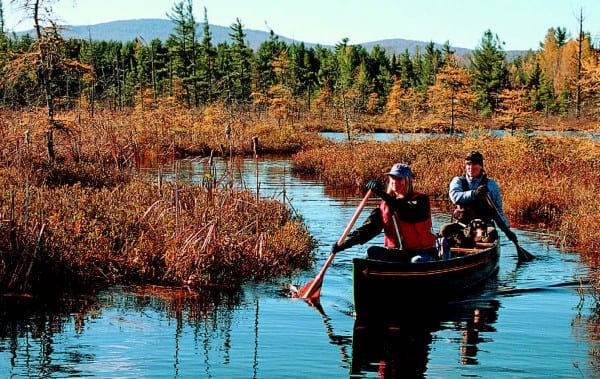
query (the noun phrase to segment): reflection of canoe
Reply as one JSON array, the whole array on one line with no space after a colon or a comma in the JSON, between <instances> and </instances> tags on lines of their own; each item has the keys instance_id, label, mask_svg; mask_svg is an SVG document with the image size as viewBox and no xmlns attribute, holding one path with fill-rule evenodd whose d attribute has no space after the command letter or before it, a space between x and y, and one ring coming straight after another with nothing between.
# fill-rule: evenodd
<instances>
[{"instance_id":1,"label":"reflection of canoe","mask_svg":"<svg viewBox=\"0 0 600 379\"><path fill-rule=\"evenodd\" d=\"M493 342L493 338L489 333L495 332L494 324L498 317L499 301L491 299L472 298L448 303L428 304L422 308L418 307L404 313L391 323L381 324L366 324L355 322L352 341L351 377L367 377L369 372L376 372L381 377L422 378L426 376L429 361L435 354L435 332L442 330L452 331L461 338L449 338L443 341L444 349L456 350L462 364L478 364L477 354L483 344ZM483 337L481 333L488 334Z\"/></svg>"},{"instance_id":2,"label":"reflection of canoe","mask_svg":"<svg viewBox=\"0 0 600 379\"><path fill-rule=\"evenodd\" d=\"M429 302L435 299L445 299L459 297L482 285L498 271L500 249L498 240L493 244L479 244L477 248L471 249L452 248L454 258L443 260L438 260L421 263L409 263L410 253L405 251L398 254L404 255L406 259L395 261L386 261L362 258L353 259L354 304L357 320L376 319L391 312L396 313L402 306L401 302Z\"/></svg>"}]
</instances>

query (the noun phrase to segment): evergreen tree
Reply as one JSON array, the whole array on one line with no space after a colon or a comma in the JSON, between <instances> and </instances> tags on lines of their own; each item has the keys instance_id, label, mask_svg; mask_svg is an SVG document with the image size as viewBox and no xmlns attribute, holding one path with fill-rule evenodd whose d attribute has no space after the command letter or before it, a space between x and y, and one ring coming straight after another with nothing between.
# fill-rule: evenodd
<instances>
[{"instance_id":1,"label":"evergreen tree","mask_svg":"<svg viewBox=\"0 0 600 379\"><path fill-rule=\"evenodd\" d=\"M367 67L367 63L363 60L358 67L354 85L354 88L358 96L355 105L355 111L363 114L366 110L370 96L374 89L373 82L370 77Z\"/></svg>"},{"instance_id":2,"label":"evergreen tree","mask_svg":"<svg viewBox=\"0 0 600 379\"><path fill-rule=\"evenodd\" d=\"M148 47L141 36L137 41L135 48L135 54L136 66L134 70L137 76L137 91L139 94L139 101L136 101L136 105L140 106L142 111L146 108L146 103L155 103L156 99L156 88L154 54L153 46L151 43ZM147 92L150 88L152 99L147 99Z\"/></svg>"},{"instance_id":3,"label":"evergreen tree","mask_svg":"<svg viewBox=\"0 0 600 379\"><path fill-rule=\"evenodd\" d=\"M319 65L317 76L319 91L316 101L322 117L327 112L332 114L335 112L334 101L334 89L337 78L337 61L331 50L318 46L315 49L315 55Z\"/></svg>"},{"instance_id":4,"label":"evergreen tree","mask_svg":"<svg viewBox=\"0 0 600 379\"><path fill-rule=\"evenodd\" d=\"M320 63L316 55L315 50L311 48L305 53L303 60L303 79L305 90L307 108L310 112L311 106L311 100L313 97L318 85L318 78L317 74L320 67Z\"/></svg>"},{"instance_id":5,"label":"evergreen tree","mask_svg":"<svg viewBox=\"0 0 600 379\"><path fill-rule=\"evenodd\" d=\"M5 30L4 11L3 4L2 0L0 0L0 38L4 38Z\"/></svg>"},{"instance_id":6,"label":"evergreen tree","mask_svg":"<svg viewBox=\"0 0 600 379\"><path fill-rule=\"evenodd\" d=\"M392 68L391 63L384 49L377 45L372 48L366 61L369 74L372 83L372 87L371 91L377 95L376 97L369 95L371 100L377 99L377 104L372 104L368 107L374 111L385 105L385 99L393 84L391 70Z\"/></svg>"},{"instance_id":7,"label":"evergreen tree","mask_svg":"<svg viewBox=\"0 0 600 379\"><path fill-rule=\"evenodd\" d=\"M560 48L566 44L567 40L567 32L566 28L562 27L557 27L554 31L554 35L558 48Z\"/></svg>"},{"instance_id":8,"label":"evergreen tree","mask_svg":"<svg viewBox=\"0 0 600 379\"><path fill-rule=\"evenodd\" d=\"M81 89L80 98L80 105L84 108L88 106L92 117L94 117L96 97L97 74L94 70L90 75L84 75L83 79L80 84ZM96 44L94 44L91 39L87 41L81 41L82 45L77 58L81 63L86 64L93 68L97 67L95 49Z\"/></svg>"},{"instance_id":9,"label":"evergreen tree","mask_svg":"<svg viewBox=\"0 0 600 379\"><path fill-rule=\"evenodd\" d=\"M181 84L184 99L189 107L193 103L198 106L197 87L197 79L196 56L197 51L196 30L196 23L193 13L192 0L182 0L173 4L171 13L167 13L168 18L174 23L174 34L170 34L167 43L173 59L173 72Z\"/></svg>"},{"instance_id":10,"label":"evergreen tree","mask_svg":"<svg viewBox=\"0 0 600 379\"><path fill-rule=\"evenodd\" d=\"M212 36L210 29L206 8L204 8L203 38L199 48L198 78L199 96L201 100L210 104L213 102L214 83L216 78L215 75L215 67L216 50L212 43Z\"/></svg>"},{"instance_id":11,"label":"evergreen tree","mask_svg":"<svg viewBox=\"0 0 600 379\"><path fill-rule=\"evenodd\" d=\"M318 82L322 90L325 88L328 92L333 94L334 90L334 86L337 80L338 70L338 66L337 61L332 51L329 49L324 48L320 46L316 46L316 59L320 62L319 69L317 74Z\"/></svg>"},{"instance_id":12,"label":"evergreen tree","mask_svg":"<svg viewBox=\"0 0 600 379\"><path fill-rule=\"evenodd\" d=\"M433 42L429 42L425 47L425 51L422 57L422 68L420 74L420 83L421 89L426 91L428 87L432 86L435 82L435 78L437 73L443 65L442 52L436 48Z\"/></svg>"},{"instance_id":13,"label":"evergreen tree","mask_svg":"<svg viewBox=\"0 0 600 379\"><path fill-rule=\"evenodd\" d=\"M334 89L334 98L338 107L341 111L344 119L346 133L349 140L351 136L350 118L355 110L358 100L356 94L352 91L355 78L355 71L359 62L354 46L348 44L348 38L344 38L340 43L336 44L335 52L338 70L338 74Z\"/></svg>"},{"instance_id":14,"label":"evergreen tree","mask_svg":"<svg viewBox=\"0 0 600 379\"><path fill-rule=\"evenodd\" d=\"M507 87L508 72L506 67L505 54L498 36L487 30L484 35L479 46L474 49L471 61L471 70L474 89L479 98L478 103L478 108L484 116L491 114L497 106L497 97L500 92Z\"/></svg>"},{"instance_id":15,"label":"evergreen tree","mask_svg":"<svg viewBox=\"0 0 600 379\"><path fill-rule=\"evenodd\" d=\"M248 45L246 39L246 35L243 29L243 26L239 18L230 26L231 30L230 36L232 40L231 47L231 69L232 97L230 100L239 104L244 104L249 102L252 89L252 70L253 52Z\"/></svg>"},{"instance_id":16,"label":"evergreen tree","mask_svg":"<svg viewBox=\"0 0 600 379\"><path fill-rule=\"evenodd\" d=\"M446 41L442 47L441 54L442 54L441 58L444 65L449 64L457 64L456 59L455 52L451 47L449 43L449 41Z\"/></svg>"},{"instance_id":17,"label":"evergreen tree","mask_svg":"<svg viewBox=\"0 0 600 379\"><path fill-rule=\"evenodd\" d=\"M306 91L306 69L304 65L304 59L307 53L306 47L303 42L297 44L295 43L290 46L288 50L289 52L288 56L290 61L290 78L291 80L290 85L293 97L297 99L303 96Z\"/></svg>"},{"instance_id":18,"label":"evergreen tree","mask_svg":"<svg viewBox=\"0 0 600 379\"><path fill-rule=\"evenodd\" d=\"M257 49L255 63L256 68L255 73L256 91L266 96L269 88L277 83L278 79L273 65L275 60L281 57L282 52L286 50L287 46L284 42L280 41L278 36L271 29L268 40L260 44L259 48Z\"/></svg>"},{"instance_id":19,"label":"evergreen tree","mask_svg":"<svg viewBox=\"0 0 600 379\"><path fill-rule=\"evenodd\" d=\"M228 104L233 103L233 66L230 46L226 43L223 42L218 44L216 49L215 70L216 75L218 78L215 85L216 94L219 96L214 100L218 101L222 101Z\"/></svg>"},{"instance_id":20,"label":"evergreen tree","mask_svg":"<svg viewBox=\"0 0 600 379\"><path fill-rule=\"evenodd\" d=\"M396 73L400 82L401 87L405 89L414 86L417 81L414 67L413 62L407 48L404 52L400 57L399 65L399 69L397 73Z\"/></svg>"}]
</instances>

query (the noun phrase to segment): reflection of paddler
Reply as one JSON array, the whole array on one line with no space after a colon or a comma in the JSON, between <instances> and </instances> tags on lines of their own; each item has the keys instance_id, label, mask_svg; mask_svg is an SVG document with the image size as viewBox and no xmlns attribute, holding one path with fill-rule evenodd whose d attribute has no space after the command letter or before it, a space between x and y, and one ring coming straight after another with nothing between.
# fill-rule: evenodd
<instances>
[{"instance_id":1,"label":"reflection of paddler","mask_svg":"<svg viewBox=\"0 0 600 379\"><path fill-rule=\"evenodd\" d=\"M480 339L479 334L482 331L496 331L493 327L489 326L487 322L492 322L496 319L488 320L487 318L493 315L486 313L484 309L475 308L473 311L473 316L471 320L467 320L466 328L462 333L462 339L460 351L461 359L461 364L477 364L476 353L477 355L478 349L477 344L483 341Z\"/></svg>"},{"instance_id":2,"label":"reflection of paddler","mask_svg":"<svg viewBox=\"0 0 600 379\"><path fill-rule=\"evenodd\" d=\"M480 337L479 333L496 331L491 324L497 321L498 300L479 300L445 304L420 304L421 308L411 308L412 311L389 323L384 322L363 324L356 320L353 333L351 375L361 376L368 372L376 373L380 378L405 378L416 377L421 378L426 375L434 333L443 329L447 329L447 325L455 325L454 330L462 333L462 339L456 348L460 351L461 363L472 364L478 350L478 344L486 341Z\"/></svg>"},{"instance_id":3,"label":"reflection of paddler","mask_svg":"<svg viewBox=\"0 0 600 379\"><path fill-rule=\"evenodd\" d=\"M425 325L406 324L407 327L355 327L353 335L352 348L352 354L351 375L359 375L365 372L376 372L380 378L423 377L426 371L428 360L429 346L432 340L432 330Z\"/></svg>"}]
</instances>

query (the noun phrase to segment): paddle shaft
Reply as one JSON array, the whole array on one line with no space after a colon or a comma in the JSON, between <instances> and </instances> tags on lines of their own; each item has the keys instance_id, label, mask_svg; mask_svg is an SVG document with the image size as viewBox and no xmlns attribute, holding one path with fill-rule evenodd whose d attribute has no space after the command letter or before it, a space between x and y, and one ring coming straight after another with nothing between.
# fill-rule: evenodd
<instances>
[{"instance_id":1,"label":"paddle shaft","mask_svg":"<svg viewBox=\"0 0 600 379\"><path fill-rule=\"evenodd\" d=\"M316 288L320 287L322 281L326 271L332 262L334 258L336 253L332 252L322 268L306 290L302 289L300 297L305 298L310 298L315 289ZM347 225L344 231L340 237L337 242L338 246L342 244L354 225L358 218L361 212L366 205L368 200L372 193L372 190L369 189L355 211L355 212L351 219Z\"/></svg>"},{"instance_id":2,"label":"paddle shaft","mask_svg":"<svg viewBox=\"0 0 600 379\"><path fill-rule=\"evenodd\" d=\"M396 215L395 211L392 215L392 218L394 229L397 239L399 245L398 248L402 249L402 241L401 236L399 230L398 223L396 219Z\"/></svg>"},{"instance_id":3,"label":"paddle shaft","mask_svg":"<svg viewBox=\"0 0 600 379\"><path fill-rule=\"evenodd\" d=\"M499 210L491 199L489 194L485 193L485 198L488 204L494 212L494 217L500 228L508 236L507 231L511 231L509 227L504 221L500 215ZM515 238L509 238L514 244L516 248L519 260L530 261L535 257L529 253L519 245L518 241L515 236Z\"/></svg>"},{"instance_id":4,"label":"paddle shaft","mask_svg":"<svg viewBox=\"0 0 600 379\"><path fill-rule=\"evenodd\" d=\"M338 245L342 244L354 225L358 218L361 212L364 208L366 205L368 200L372 193L372 190L369 189L355 211L350 221L346 227L343 233L338 240Z\"/></svg>"}]
</instances>

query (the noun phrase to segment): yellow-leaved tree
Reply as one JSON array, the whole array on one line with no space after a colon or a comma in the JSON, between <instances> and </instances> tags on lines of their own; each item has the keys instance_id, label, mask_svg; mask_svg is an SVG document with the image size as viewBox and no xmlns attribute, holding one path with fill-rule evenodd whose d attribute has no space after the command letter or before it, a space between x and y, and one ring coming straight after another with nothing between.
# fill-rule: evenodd
<instances>
[{"instance_id":1,"label":"yellow-leaved tree","mask_svg":"<svg viewBox=\"0 0 600 379\"><path fill-rule=\"evenodd\" d=\"M560 53L560 49L565 42L561 39L556 39L557 32L554 28L550 28L547 33L543 43L541 44L538 56L540 68L543 74L552 84L555 93L560 93L562 89L562 85L564 82L562 79L563 75L561 70L562 64L562 56ZM559 27L558 34L561 35Z\"/></svg>"},{"instance_id":2,"label":"yellow-leaved tree","mask_svg":"<svg viewBox=\"0 0 600 379\"><path fill-rule=\"evenodd\" d=\"M583 100L581 97L584 90L581 86L581 79L585 67L590 65L597 58L594 54L594 49L591 43L591 36L581 31L576 39L566 38L567 34L565 28L550 28L547 33L545 38L537 55L540 68L544 77L551 82L555 98L559 99L558 103L563 113L567 112L572 104L576 104L576 113L579 117L580 105ZM564 99L574 99L569 103L565 103Z\"/></svg>"},{"instance_id":3,"label":"yellow-leaved tree","mask_svg":"<svg viewBox=\"0 0 600 379\"><path fill-rule=\"evenodd\" d=\"M500 120L503 121L509 125L511 130L511 134L513 133L518 123L527 120L533 113L531 110L531 105L527 97L526 91L522 89L505 89L498 95L499 103L497 110Z\"/></svg>"},{"instance_id":4,"label":"yellow-leaved tree","mask_svg":"<svg viewBox=\"0 0 600 379\"><path fill-rule=\"evenodd\" d=\"M430 124L438 126L433 128L442 131L448 126L451 133L457 130L465 130L467 126L462 123L470 119L477 100L477 95L470 90L471 76L467 69L454 65L447 65L441 69L437 75L434 85L429 87L427 104L429 108L430 119L429 120Z\"/></svg>"},{"instance_id":5,"label":"yellow-leaved tree","mask_svg":"<svg viewBox=\"0 0 600 379\"><path fill-rule=\"evenodd\" d=\"M590 114L592 117L600 118L600 66L599 62L600 58L600 53L597 53L595 59L589 59L587 63L583 65L580 79L582 106L583 111Z\"/></svg>"},{"instance_id":6,"label":"yellow-leaved tree","mask_svg":"<svg viewBox=\"0 0 600 379\"><path fill-rule=\"evenodd\" d=\"M388 96L386 104L386 114L393 117L396 124L398 124L400 130L407 129L408 125L412 124L415 130L416 121L417 117L422 113L422 96L416 91L414 87L403 88L400 80L394 75L392 88Z\"/></svg>"}]
</instances>

